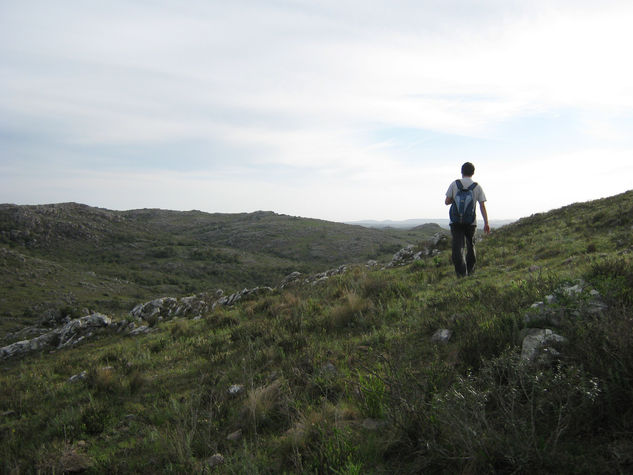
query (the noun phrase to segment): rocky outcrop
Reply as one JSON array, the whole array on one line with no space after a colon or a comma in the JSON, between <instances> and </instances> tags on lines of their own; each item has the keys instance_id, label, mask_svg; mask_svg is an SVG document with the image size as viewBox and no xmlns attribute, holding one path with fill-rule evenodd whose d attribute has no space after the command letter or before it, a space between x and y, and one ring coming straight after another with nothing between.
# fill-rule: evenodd
<instances>
[{"instance_id":1,"label":"rocky outcrop","mask_svg":"<svg viewBox=\"0 0 633 475\"><path fill-rule=\"evenodd\" d=\"M61 327L48 332L30 340L19 341L10 345L0 348L0 358L4 359L23 355L34 351L59 349L74 345L90 337L97 331L109 326L112 322L110 317L95 312L94 314L71 320Z\"/></svg>"},{"instance_id":2,"label":"rocky outcrop","mask_svg":"<svg viewBox=\"0 0 633 475\"><path fill-rule=\"evenodd\" d=\"M521 348L521 358L526 362L549 366L560 357L560 351L567 341L565 337L558 334L549 327L560 328L566 319L578 318L584 315L591 315L598 316L608 308L599 294L596 290L587 290L585 282L581 280L572 285L562 287L552 294L546 296L544 300L533 303L524 316L525 323L535 327L524 330Z\"/></svg>"},{"instance_id":3,"label":"rocky outcrop","mask_svg":"<svg viewBox=\"0 0 633 475\"><path fill-rule=\"evenodd\" d=\"M180 317L195 319L220 306L231 306L243 299L272 292L276 289L269 287L256 287L251 289L245 288L226 297L221 289L212 294L206 293L180 298L168 297L164 297L140 304L133 308L130 314L132 318L154 324L159 321ZM139 332L138 328L133 331Z\"/></svg>"},{"instance_id":4,"label":"rocky outcrop","mask_svg":"<svg viewBox=\"0 0 633 475\"><path fill-rule=\"evenodd\" d=\"M605 311L607 307L599 293L592 289L585 293L586 283L580 280L576 284L565 286L552 294L545 296L544 300L535 302L525 314L524 320L527 325L534 325L539 324L547 326L560 327L565 318L579 317L581 313L597 315Z\"/></svg>"},{"instance_id":5,"label":"rocky outcrop","mask_svg":"<svg viewBox=\"0 0 633 475\"><path fill-rule=\"evenodd\" d=\"M343 274L349 270L350 266L346 265L342 265L336 268L333 268L323 272L311 275L305 275L298 272L294 272L285 277L278 287L282 289L291 286L301 284L310 284L315 285L328 279L333 276ZM376 265L375 261L368 261L367 267L373 267Z\"/></svg>"},{"instance_id":6,"label":"rocky outcrop","mask_svg":"<svg viewBox=\"0 0 633 475\"><path fill-rule=\"evenodd\" d=\"M550 329L543 329L533 328L527 330L522 342L521 358L526 361L532 363L538 362L544 365L550 364L553 359L557 358L560 354L557 348L568 341L564 337L555 333Z\"/></svg>"},{"instance_id":7,"label":"rocky outcrop","mask_svg":"<svg viewBox=\"0 0 633 475\"><path fill-rule=\"evenodd\" d=\"M181 298L167 297L160 298L144 303L140 304L133 308L130 314L132 317L153 323L159 320L177 317L194 317L208 312L216 299L221 297L223 292L220 289L213 294L205 293Z\"/></svg>"},{"instance_id":8,"label":"rocky outcrop","mask_svg":"<svg viewBox=\"0 0 633 475\"><path fill-rule=\"evenodd\" d=\"M229 296L225 296L221 297L212 304L212 310L219 306L231 306L243 299L267 293L273 292L275 289L268 287L257 287L249 289L246 288L233 294Z\"/></svg>"},{"instance_id":9,"label":"rocky outcrop","mask_svg":"<svg viewBox=\"0 0 633 475\"><path fill-rule=\"evenodd\" d=\"M447 235L444 233L436 233L432 238L421 247L419 246L410 245L398 251L392 258L391 262L386 265L386 267L397 267L409 264L413 262L429 256L435 256L441 253L441 251L447 248L449 243Z\"/></svg>"}]
</instances>

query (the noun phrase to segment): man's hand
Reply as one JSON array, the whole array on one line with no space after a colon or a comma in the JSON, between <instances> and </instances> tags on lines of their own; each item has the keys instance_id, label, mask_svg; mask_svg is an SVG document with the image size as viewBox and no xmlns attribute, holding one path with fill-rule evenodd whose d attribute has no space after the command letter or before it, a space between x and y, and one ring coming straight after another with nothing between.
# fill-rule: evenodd
<instances>
[{"instance_id":1,"label":"man's hand","mask_svg":"<svg viewBox=\"0 0 633 475\"><path fill-rule=\"evenodd\" d=\"M486 234L490 234L490 228L487 222L486 224L485 222L484 227L484 233Z\"/></svg>"}]
</instances>

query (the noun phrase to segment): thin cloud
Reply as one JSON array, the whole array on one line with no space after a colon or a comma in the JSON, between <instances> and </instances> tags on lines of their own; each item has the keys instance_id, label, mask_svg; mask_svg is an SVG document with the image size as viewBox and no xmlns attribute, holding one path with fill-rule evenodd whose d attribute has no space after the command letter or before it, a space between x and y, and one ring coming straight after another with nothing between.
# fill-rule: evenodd
<instances>
[{"instance_id":1,"label":"thin cloud","mask_svg":"<svg viewBox=\"0 0 633 475\"><path fill-rule=\"evenodd\" d=\"M252 1L228 2L115 1L104 3L26 1L0 5L0 117L1 163L12 172L3 177L0 200L15 201L60 196L61 186L47 186L50 196L33 190L42 184L36 176L16 171L35 163L49 171L50 177L103 175L115 188L125 173L134 173L138 183L145 176L167 178L163 173L184 172L172 184L189 189L182 197L144 189L147 201L173 199L165 207L194 208L198 199L210 203L208 210L267 208L282 211L289 208L283 198L300 191L322 197L320 203L295 198L291 211L297 214L352 219L445 214L443 207L431 205L463 160L478 160L489 173L490 189L500 194L514 155L529 162L570 154L609 152L614 157L630 156L633 100L633 67L626 59L633 40L631 2L555 1L459 1L333 2L284 1L268 4ZM534 122L547 123L562 111L569 119L555 139L539 133ZM524 124L530 147L521 149L504 135L510 124ZM541 208L566 196L562 194L528 206L520 213ZM207 200L196 176L208 178L214 198ZM75 183L78 198L96 198ZM503 217L516 217L517 210L498 208ZM116 203L103 192L95 204ZM591 171L602 162L596 155L587 165ZM605 182L618 180L600 173L590 173ZM424 139L402 132L412 130L424 133ZM506 170L495 175L488 162ZM133 194L119 193L134 206ZM244 182L235 177L234 170L241 170ZM196 186L185 186L186 179L196 180ZM402 200L419 201L403 207ZM471 146L459 145L467 137ZM15 188L7 180L19 180ZM231 182L225 187L218 177Z\"/></svg>"}]
</instances>

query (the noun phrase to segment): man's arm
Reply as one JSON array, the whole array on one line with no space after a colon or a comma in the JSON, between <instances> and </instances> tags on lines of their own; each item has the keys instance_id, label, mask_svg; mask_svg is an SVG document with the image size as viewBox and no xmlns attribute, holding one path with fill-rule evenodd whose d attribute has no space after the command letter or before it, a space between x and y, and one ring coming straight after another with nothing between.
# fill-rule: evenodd
<instances>
[{"instance_id":1,"label":"man's arm","mask_svg":"<svg viewBox=\"0 0 633 475\"><path fill-rule=\"evenodd\" d=\"M445 205L449 205L453 203L453 199L451 197L447 196L446 195L445 201Z\"/></svg>"},{"instance_id":2,"label":"man's arm","mask_svg":"<svg viewBox=\"0 0 633 475\"><path fill-rule=\"evenodd\" d=\"M487 211L485 206L485 202L480 202L480 208L482 216L484 220L484 230L485 234L489 234L490 232L490 227L489 227Z\"/></svg>"}]
</instances>

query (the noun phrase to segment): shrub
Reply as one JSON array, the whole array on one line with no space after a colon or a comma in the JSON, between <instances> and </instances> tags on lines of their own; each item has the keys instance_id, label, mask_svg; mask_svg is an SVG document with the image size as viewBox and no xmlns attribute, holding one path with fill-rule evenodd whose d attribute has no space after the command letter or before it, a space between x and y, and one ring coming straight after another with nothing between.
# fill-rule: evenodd
<instances>
[{"instance_id":1,"label":"shrub","mask_svg":"<svg viewBox=\"0 0 633 475\"><path fill-rule=\"evenodd\" d=\"M287 415L288 407L288 401L283 388L283 381L277 380L268 385L255 388L249 391L245 403L245 408L246 414L255 432L259 429L269 427L276 423L284 422Z\"/></svg>"},{"instance_id":2,"label":"shrub","mask_svg":"<svg viewBox=\"0 0 633 475\"><path fill-rule=\"evenodd\" d=\"M81 419L86 432L91 435L101 434L107 427L111 421L112 417L109 409L105 404L92 400L88 406L83 409Z\"/></svg>"},{"instance_id":3,"label":"shrub","mask_svg":"<svg viewBox=\"0 0 633 475\"><path fill-rule=\"evenodd\" d=\"M129 390L132 395L136 394L144 387L148 384L148 378L144 374L137 370L134 370L128 377L128 386Z\"/></svg>"},{"instance_id":4,"label":"shrub","mask_svg":"<svg viewBox=\"0 0 633 475\"><path fill-rule=\"evenodd\" d=\"M629 306L633 306L633 262L628 258L619 257L612 259L601 261L593 265L586 277L592 282L604 297L616 304Z\"/></svg>"},{"instance_id":5,"label":"shrub","mask_svg":"<svg viewBox=\"0 0 633 475\"><path fill-rule=\"evenodd\" d=\"M326 324L329 329L336 330L341 330L345 328L353 326L358 323L360 323L363 316L370 308L370 302L349 291L345 296L342 303L332 308L327 319Z\"/></svg>"},{"instance_id":6,"label":"shrub","mask_svg":"<svg viewBox=\"0 0 633 475\"><path fill-rule=\"evenodd\" d=\"M306 415L302 415L296 423L287 431L285 436L281 441L279 451L285 460L281 461L285 469L289 464L295 467L297 473L330 473L349 474L362 473L362 464L356 460L358 442L349 427L349 417L354 415L329 404L325 404L321 409L311 411Z\"/></svg>"},{"instance_id":7,"label":"shrub","mask_svg":"<svg viewBox=\"0 0 633 475\"><path fill-rule=\"evenodd\" d=\"M361 410L366 417L380 419L384 417L386 411L387 397L387 391L385 383L378 375L372 374L363 375L360 371L358 374L358 389L357 393L359 398L359 403Z\"/></svg>"},{"instance_id":8,"label":"shrub","mask_svg":"<svg viewBox=\"0 0 633 475\"><path fill-rule=\"evenodd\" d=\"M576 367L559 367L544 371L522 362L516 353L506 353L500 357L485 362L479 374L460 378L452 388L434 400L434 417L437 433L433 449L438 459L434 463L444 464L441 457L450 457L454 460L462 460L463 467L453 467L458 471L466 469L470 472L495 472L566 471L586 462L569 458L565 445L576 443L578 438L588 436L584 422L591 416L600 393L599 382Z\"/></svg>"},{"instance_id":9,"label":"shrub","mask_svg":"<svg viewBox=\"0 0 633 475\"><path fill-rule=\"evenodd\" d=\"M409 298L412 294L411 287L399 280L395 280L384 275L373 274L366 277L362 282L362 288L361 292L363 297L368 298L375 302L379 302L394 298Z\"/></svg>"},{"instance_id":10,"label":"shrub","mask_svg":"<svg viewBox=\"0 0 633 475\"><path fill-rule=\"evenodd\" d=\"M99 367L91 368L88 372L86 380L89 387L93 388L97 393L107 393L111 394L119 392L121 388L121 383L113 368L109 366L105 367Z\"/></svg>"}]
</instances>

